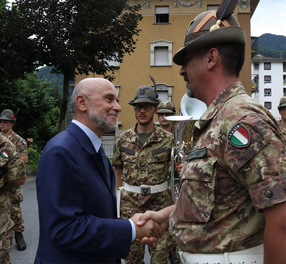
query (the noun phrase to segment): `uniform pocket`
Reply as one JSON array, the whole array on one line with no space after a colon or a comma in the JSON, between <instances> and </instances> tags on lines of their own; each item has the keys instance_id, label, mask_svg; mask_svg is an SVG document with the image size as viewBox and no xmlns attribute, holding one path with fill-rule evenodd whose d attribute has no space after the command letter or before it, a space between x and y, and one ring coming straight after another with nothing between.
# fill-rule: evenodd
<instances>
[{"instance_id":1,"label":"uniform pocket","mask_svg":"<svg viewBox=\"0 0 286 264\"><path fill-rule=\"evenodd\" d=\"M149 180L149 182L151 178L152 184L159 184L165 181L166 181L169 176L170 164L170 151L171 150L166 147L162 147L152 151L145 161L147 166L147 172Z\"/></svg>"},{"instance_id":2,"label":"uniform pocket","mask_svg":"<svg viewBox=\"0 0 286 264\"><path fill-rule=\"evenodd\" d=\"M177 219L181 221L192 222L204 223L209 221L213 209L215 204L215 197L214 193L215 179L214 175L215 173L215 165L217 158L210 157L212 158L198 159L194 160L187 164L185 170L180 191L180 194L176 203L175 211L174 213Z\"/></svg>"},{"instance_id":3,"label":"uniform pocket","mask_svg":"<svg viewBox=\"0 0 286 264\"><path fill-rule=\"evenodd\" d=\"M128 176L136 175L137 167L137 163L138 163L137 159L139 159L135 156L135 152L132 150L126 151L129 149L125 148L124 152L123 150L122 153L123 169L123 175Z\"/></svg>"}]
</instances>

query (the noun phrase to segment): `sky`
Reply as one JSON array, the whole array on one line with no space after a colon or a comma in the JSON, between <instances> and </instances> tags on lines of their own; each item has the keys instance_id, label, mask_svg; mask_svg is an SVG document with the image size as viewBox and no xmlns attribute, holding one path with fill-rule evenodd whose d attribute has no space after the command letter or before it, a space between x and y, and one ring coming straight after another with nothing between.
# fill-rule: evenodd
<instances>
[{"instance_id":1,"label":"sky","mask_svg":"<svg viewBox=\"0 0 286 264\"><path fill-rule=\"evenodd\" d=\"M258 37L265 33L269 33L273 34L286 36L286 0L260 0L256 9L251 19L251 36Z\"/></svg>"}]
</instances>

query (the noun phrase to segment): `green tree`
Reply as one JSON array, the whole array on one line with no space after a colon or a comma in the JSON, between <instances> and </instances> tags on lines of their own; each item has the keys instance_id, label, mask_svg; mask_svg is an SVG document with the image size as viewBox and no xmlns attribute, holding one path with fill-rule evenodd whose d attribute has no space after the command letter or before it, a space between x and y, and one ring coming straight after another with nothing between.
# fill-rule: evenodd
<instances>
[{"instance_id":1,"label":"green tree","mask_svg":"<svg viewBox=\"0 0 286 264\"><path fill-rule=\"evenodd\" d=\"M137 40L133 37L139 34L138 23L143 17L137 13L139 6L133 7L127 4L126 0L60 0L15 0L15 5L25 18L25 22L29 27L36 43L35 52L40 65L54 66L54 72L63 74L64 78L63 89L59 123L59 132L65 128L65 118L67 110L69 94L69 82L78 74L88 74L92 72L103 75L112 81L114 72L117 68L109 66L107 61L113 61L122 62L124 55L133 52Z\"/></svg>"},{"instance_id":2,"label":"green tree","mask_svg":"<svg viewBox=\"0 0 286 264\"><path fill-rule=\"evenodd\" d=\"M34 45L34 41L30 39L30 31L25 21L21 15L12 4L12 7L8 5L6 0L0 0L0 36L1 34L0 43L0 83L4 80L10 80L17 79L23 77L27 73L33 72L35 66L34 64L35 58Z\"/></svg>"},{"instance_id":3,"label":"green tree","mask_svg":"<svg viewBox=\"0 0 286 264\"><path fill-rule=\"evenodd\" d=\"M43 83L38 79L37 73L27 74L23 79L11 81L5 81L0 84L1 93L0 112L7 108L13 110L17 118L14 129L18 133L24 138L32 138L36 141L47 141L57 133L58 127L58 121L60 109L60 103L59 94L57 94L55 89L47 87L51 84L47 81Z\"/></svg>"}]
</instances>

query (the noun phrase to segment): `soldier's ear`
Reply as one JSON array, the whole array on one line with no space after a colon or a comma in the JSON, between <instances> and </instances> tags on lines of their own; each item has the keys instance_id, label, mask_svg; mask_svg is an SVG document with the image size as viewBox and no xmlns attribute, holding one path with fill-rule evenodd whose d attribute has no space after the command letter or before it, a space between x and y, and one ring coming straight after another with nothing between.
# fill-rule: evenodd
<instances>
[{"instance_id":1,"label":"soldier's ear","mask_svg":"<svg viewBox=\"0 0 286 264\"><path fill-rule=\"evenodd\" d=\"M207 56L207 67L208 69L212 69L217 63L218 62L218 58L219 54L217 49L213 48L212 48L208 51Z\"/></svg>"}]
</instances>

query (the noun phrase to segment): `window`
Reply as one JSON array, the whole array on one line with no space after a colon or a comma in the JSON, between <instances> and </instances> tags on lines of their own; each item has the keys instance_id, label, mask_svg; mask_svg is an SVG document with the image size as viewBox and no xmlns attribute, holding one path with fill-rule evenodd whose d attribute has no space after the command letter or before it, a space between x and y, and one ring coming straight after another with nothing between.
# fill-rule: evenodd
<instances>
[{"instance_id":1,"label":"window","mask_svg":"<svg viewBox=\"0 0 286 264\"><path fill-rule=\"evenodd\" d=\"M161 6L159 7L155 7L155 13L156 19L156 23L169 23L169 7L167 6Z\"/></svg>"},{"instance_id":2,"label":"window","mask_svg":"<svg viewBox=\"0 0 286 264\"><path fill-rule=\"evenodd\" d=\"M271 89L270 88L266 88L265 90L264 88L264 96L271 96Z\"/></svg>"},{"instance_id":3,"label":"window","mask_svg":"<svg viewBox=\"0 0 286 264\"><path fill-rule=\"evenodd\" d=\"M159 41L151 42L150 45L150 57L151 63L150 61L151 66L171 66L172 64L172 42L163 40L157 40Z\"/></svg>"},{"instance_id":4,"label":"window","mask_svg":"<svg viewBox=\"0 0 286 264\"><path fill-rule=\"evenodd\" d=\"M168 101L169 100L168 95L168 91L164 90L166 91L163 90L161 91L157 91L158 95L158 98L162 101Z\"/></svg>"},{"instance_id":5,"label":"window","mask_svg":"<svg viewBox=\"0 0 286 264\"><path fill-rule=\"evenodd\" d=\"M259 63L254 63L254 70L259 70Z\"/></svg>"},{"instance_id":6,"label":"window","mask_svg":"<svg viewBox=\"0 0 286 264\"><path fill-rule=\"evenodd\" d=\"M271 63L267 62L265 62L264 65L264 70L271 70Z\"/></svg>"},{"instance_id":7,"label":"window","mask_svg":"<svg viewBox=\"0 0 286 264\"><path fill-rule=\"evenodd\" d=\"M168 85L163 83L160 83L156 85L156 90L158 94L158 98L162 101L172 101L172 96L173 86Z\"/></svg>"},{"instance_id":8,"label":"window","mask_svg":"<svg viewBox=\"0 0 286 264\"><path fill-rule=\"evenodd\" d=\"M271 76L264 76L264 83L271 83Z\"/></svg>"},{"instance_id":9,"label":"window","mask_svg":"<svg viewBox=\"0 0 286 264\"><path fill-rule=\"evenodd\" d=\"M168 47L155 47L154 54L154 65L157 66L164 65L168 65Z\"/></svg>"},{"instance_id":10,"label":"window","mask_svg":"<svg viewBox=\"0 0 286 264\"><path fill-rule=\"evenodd\" d=\"M283 75L283 84L286 85L286 75Z\"/></svg>"},{"instance_id":11,"label":"window","mask_svg":"<svg viewBox=\"0 0 286 264\"><path fill-rule=\"evenodd\" d=\"M118 85L114 85L115 88L118 96L119 96L120 86Z\"/></svg>"},{"instance_id":12,"label":"window","mask_svg":"<svg viewBox=\"0 0 286 264\"><path fill-rule=\"evenodd\" d=\"M272 103L270 102L264 102L264 107L268 109L268 110L272 109Z\"/></svg>"},{"instance_id":13,"label":"window","mask_svg":"<svg viewBox=\"0 0 286 264\"><path fill-rule=\"evenodd\" d=\"M283 96L286 96L286 88L283 88Z\"/></svg>"}]
</instances>

